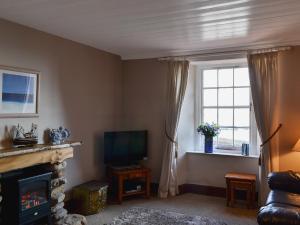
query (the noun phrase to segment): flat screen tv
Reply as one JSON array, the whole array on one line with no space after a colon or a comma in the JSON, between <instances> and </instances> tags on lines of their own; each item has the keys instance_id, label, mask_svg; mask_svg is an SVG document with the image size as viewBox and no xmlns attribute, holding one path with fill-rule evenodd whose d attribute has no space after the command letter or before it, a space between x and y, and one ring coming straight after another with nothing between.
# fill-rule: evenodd
<instances>
[{"instance_id":1,"label":"flat screen tv","mask_svg":"<svg viewBox=\"0 0 300 225\"><path fill-rule=\"evenodd\" d=\"M147 157L147 131L143 130L144 131L129 131L107 132L104 133L104 163L108 165L130 165L135 164Z\"/></svg>"}]
</instances>

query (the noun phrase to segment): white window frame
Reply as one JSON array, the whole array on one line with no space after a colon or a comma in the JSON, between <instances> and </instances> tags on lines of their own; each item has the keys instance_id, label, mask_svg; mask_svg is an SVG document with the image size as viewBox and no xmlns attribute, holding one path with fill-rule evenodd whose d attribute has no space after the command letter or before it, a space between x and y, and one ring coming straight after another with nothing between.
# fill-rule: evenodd
<instances>
[{"instance_id":1,"label":"white window frame","mask_svg":"<svg viewBox=\"0 0 300 225\"><path fill-rule=\"evenodd\" d=\"M202 109L203 101L203 71L206 70L212 69L235 68L241 68L248 67L248 64L246 62L242 62L239 58L235 63L234 60L230 60L230 62L226 62L225 60L220 61L210 62L209 64L205 65L201 63L200 65L196 65L196 70L195 89L196 91L195 96L195 113L196 127L203 122L203 107ZM249 150L249 155L258 156L259 152L258 146L259 140L255 118L255 117L252 105L252 101L251 99L249 108L250 110L250 122L249 127L250 125ZM213 151L219 154L225 153L223 154L237 154L241 155L241 149L237 148L233 149L234 148L224 148L222 149L218 147ZM239 106L237 107L231 106L228 108L243 108ZM201 142L203 147L204 140L203 136ZM250 91L250 99L251 97L251 89ZM225 106L220 108L226 108ZM244 107L245 109L249 107ZM221 87L216 87L219 88Z\"/></svg>"}]
</instances>

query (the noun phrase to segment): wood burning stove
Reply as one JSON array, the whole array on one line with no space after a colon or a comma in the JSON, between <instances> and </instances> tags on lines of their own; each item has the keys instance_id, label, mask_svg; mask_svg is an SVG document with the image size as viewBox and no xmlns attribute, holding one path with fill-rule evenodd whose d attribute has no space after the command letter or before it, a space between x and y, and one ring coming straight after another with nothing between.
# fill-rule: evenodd
<instances>
[{"instance_id":1,"label":"wood burning stove","mask_svg":"<svg viewBox=\"0 0 300 225\"><path fill-rule=\"evenodd\" d=\"M2 183L3 203L2 215L4 224L8 225L22 225L51 224L50 211L51 202L50 193L51 172L45 172L41 174L23 172L15 176L10 176L4 179Z\"/></svg>"}]
</instances>

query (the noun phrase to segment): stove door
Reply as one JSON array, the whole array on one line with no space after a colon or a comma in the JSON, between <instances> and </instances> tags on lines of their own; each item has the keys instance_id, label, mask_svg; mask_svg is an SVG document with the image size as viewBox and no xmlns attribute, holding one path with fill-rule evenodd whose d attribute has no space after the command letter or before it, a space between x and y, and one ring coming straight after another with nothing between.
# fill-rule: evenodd
<instances>
[{"instance_id":1,"label":"stove door","mask_svg":"<svg viewBox=\"0 0 300 225\"><path fill-rule=\"evenodd\" d=\"M39 180L32 182L26 184L26 185L22 184L20 185L20 189L21 207L20 208L22 212L28 210L46 203L49 201L48 196L48 182L43 180Z\"/></svg>"}]
</instances>

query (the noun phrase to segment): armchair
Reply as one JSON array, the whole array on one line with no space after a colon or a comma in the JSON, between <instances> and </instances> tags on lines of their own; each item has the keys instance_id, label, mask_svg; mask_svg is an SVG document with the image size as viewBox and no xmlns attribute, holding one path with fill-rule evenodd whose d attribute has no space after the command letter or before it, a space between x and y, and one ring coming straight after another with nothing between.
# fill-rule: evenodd
<instances>
[{"instance_id":1,"label":"armchair","mask_svg":"<svg viewBox=\"0 0 300 225\"><path fill-rule=\"evenodd\" d=\"M285 172L278 172L270 173L268 177L268 183L271 190L266 201L266 205L260 208L257 219L259 225L300 225L300 173L295 172L291 171Z\"/></svg>"}]
</instances>

